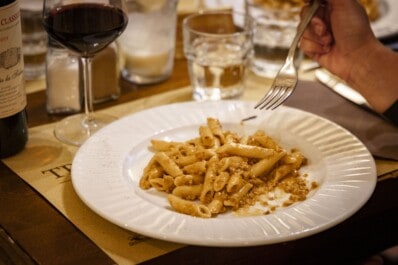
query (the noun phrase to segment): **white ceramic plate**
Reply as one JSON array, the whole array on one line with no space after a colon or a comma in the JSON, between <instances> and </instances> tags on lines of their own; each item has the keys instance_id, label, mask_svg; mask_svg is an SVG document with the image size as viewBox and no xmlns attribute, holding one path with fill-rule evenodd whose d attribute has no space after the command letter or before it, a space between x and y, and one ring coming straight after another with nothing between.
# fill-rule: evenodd
<instances>
[{"instance_id":1,"label":"white ceramic plate","mask_svg":"<svg viewBox=\"0 0 398 265\"><path fill-rule=\"evenodd\" d=\"M190 102L162 106L139 112L123 118L109 125L94 135L78 150L72 165L72 181L77 194L91 209L106 219L124 228L147 236L164 240L188 244L214 246L242 246L268 244L292 240L320 232L341 222L352 215L368 200L374 189L376 182L376 173L374 160L368 150L357 138L341 127L318 116L292 108L282 107L272 112L264 111L258 112L253 109L254 103L238 101L222 101L220 102ZM179 141L190 139L198 135L198 127L206 123L206 117L218 118L226 129L249 134L258 129L263 129L286 148L295 147L299 148L309 160L309 164L302 169L302 173L308 173L311 179L316 180L320 185L305 201L280 209L269 215L250 217L240 217L232 214L220 215L216 218L208 219L197 218L177 213L170 208L164 194L151 190L144 191L139 188L138 183L143 169L152 155L148 148L150 138ZM240 124L241 119L253 115L259 115L256 119Z\"/></svg>"},{"instance_id":2,"label":"white ceramic plate","mask_svg":"<svg viewBox=\"0 0 398 265\"><path fill-rule=\"evenodd\" d=\"M398 0L380 0L380 14L381 12L380 18L373 22L371 25L376 37L380 38L384 38L389 37L398 33Z\"/></svg>"}]
</instances>

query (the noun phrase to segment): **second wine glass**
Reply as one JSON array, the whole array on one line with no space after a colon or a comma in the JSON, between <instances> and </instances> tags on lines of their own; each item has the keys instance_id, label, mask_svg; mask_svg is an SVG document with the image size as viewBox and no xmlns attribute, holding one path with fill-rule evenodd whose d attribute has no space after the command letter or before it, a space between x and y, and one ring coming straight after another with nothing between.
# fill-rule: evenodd
<instances>
[{"instance_id":1,"label":"second wine glass","mask_svg":"<svg viewBox=\"0 0 398 265\"><path fill-rule=\"evenodd\" d=\"M79 114L67 117L60 121L55 127L54 134L60 141L77 146L79 146L94 133L114 119L113 117L103 114L94 114L93 107L93 94L91 70L91 65L94 55L104 49L118 37L124 30L128 22L125 0L48 0L44 0L43 17L43 25L49 36L73 52L78 54L81 62L82 70L82 77L84 93L84 114Z\"/></svg>"}]
</instances>

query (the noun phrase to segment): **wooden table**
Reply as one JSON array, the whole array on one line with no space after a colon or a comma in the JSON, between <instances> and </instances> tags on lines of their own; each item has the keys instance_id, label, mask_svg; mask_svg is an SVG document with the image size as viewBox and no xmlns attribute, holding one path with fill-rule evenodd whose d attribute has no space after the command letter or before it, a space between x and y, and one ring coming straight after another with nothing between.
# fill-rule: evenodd
<instances>
[{"instance_id":1,"label":"wooden table","mask_svg":"<svg viewBox=\"0 0 398 265\"><path fill-rule=\"evenodd\" d=\"M315 235L290 242L256 247L224 248L187 246L143 263L145 264L355 264L359 260L388 247L398 243L398 197L395 193L398 189L398 179L389 179L379 183L371 199L353 216L337 226ZM17 258L22 261L14 264L97 264L115 264L110 258L51 205L38 193L20 178L3 163L0 163L0 257L7 257L14 262ZM137 99L161 93L171 89L185 86L189 84L185 60L176 60L175 69L170 79L160 84L145 86L133 86L129 84L121 83L122 89L122 96L117 100L96 105L96 110ZM62 116L47 115L45 108L45 91L39 91L28 96L28 115L30 127L36 126L59 120ZM2 253L1 249L9 250L12 256Z\"/></svg>"}]
</instances>

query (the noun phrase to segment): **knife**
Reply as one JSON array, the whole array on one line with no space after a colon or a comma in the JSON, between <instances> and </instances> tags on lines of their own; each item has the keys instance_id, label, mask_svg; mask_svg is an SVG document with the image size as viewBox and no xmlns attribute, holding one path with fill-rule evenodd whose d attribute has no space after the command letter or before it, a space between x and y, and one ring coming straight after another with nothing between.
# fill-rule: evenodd
<instances>
[{"instance_id":1,"label":"knife","mask_svg":"<svg viewBox=\"0 0 398 265\"><path fill-rule=\"evenodd\" d=\"M371 111L375 112L363 96L358 92L350 87L343 81L329 72L325 69L318 69L315 71L315 75L318 80L336 93L348 100L354 103L367 110L371 110Z\"/></svg>"}]
</instances>

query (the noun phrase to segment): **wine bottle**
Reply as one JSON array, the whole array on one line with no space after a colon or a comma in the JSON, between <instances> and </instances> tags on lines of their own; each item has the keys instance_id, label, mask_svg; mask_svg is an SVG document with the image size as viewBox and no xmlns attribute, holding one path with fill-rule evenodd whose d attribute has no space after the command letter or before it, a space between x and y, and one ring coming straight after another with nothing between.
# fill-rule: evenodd
<instances>
[{"instance_id":1,"label":"wine bottle","mask_svg":"<svg viewBox=\"0 0 398 265\"><path fill-rule=\"evenodd\" d=\"M28 139L28 135L26 111L27 100L24 85L23 72L24 66L22 48L22 39L20 17L20 10L18 0L2 0L0 3L0 158L9 157L21 151L25 146Z\"/></svg>"}]
</instances>

